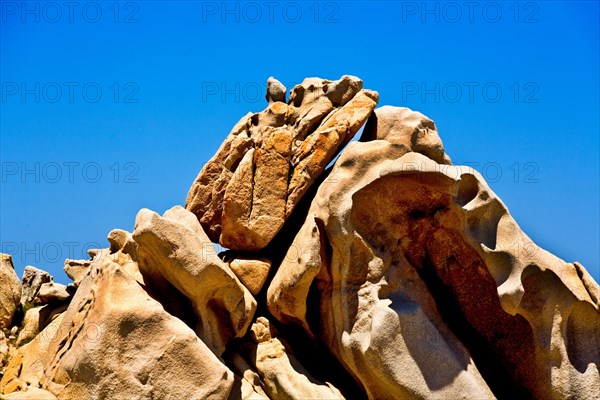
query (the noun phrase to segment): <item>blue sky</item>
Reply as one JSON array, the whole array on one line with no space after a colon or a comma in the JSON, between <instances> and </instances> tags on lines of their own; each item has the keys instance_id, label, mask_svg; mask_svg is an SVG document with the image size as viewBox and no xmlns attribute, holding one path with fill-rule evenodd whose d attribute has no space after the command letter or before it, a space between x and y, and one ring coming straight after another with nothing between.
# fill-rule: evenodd
<instances>
[{"instance_id":1,"label":"blue sky","mask_svg":"<svg viewBox=\"0 0 600 400\"><path fill-rule=\"evenodd\" d=\"M87 248L107 245L106 234L113 228L132 230L137 211L144 207L160 212L183 202L192 181L238 119L247 112L264 109L264 83L271 74L290 86L311 75L337 80L343 74L357 75L380 94L380 105L408 106L434 119L449 155L456 164L468 163L484 174L494 191L500 196L522 228L536 243L567 261L580 261L599 281L599 9L597 1L479 2L471 7L462 2L269 2L200 2L192 1L80 2L69 7L62 2L0 2L1 145L0 240L4 252L12 253L19 275L26 264L48 269L60 283L68 281L62 270L64 258L82 258Z\"/></svg>"}]
</instances>

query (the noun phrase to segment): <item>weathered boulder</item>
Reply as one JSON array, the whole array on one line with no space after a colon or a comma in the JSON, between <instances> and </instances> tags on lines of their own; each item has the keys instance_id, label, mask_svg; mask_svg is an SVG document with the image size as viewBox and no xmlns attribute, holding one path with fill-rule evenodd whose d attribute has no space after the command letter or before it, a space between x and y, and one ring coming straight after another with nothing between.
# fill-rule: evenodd
<instances>
[{"instance_id":1,"label":"weathered boulder","mask_svg":"<svg viewBox=\"0 0 600 400\"><path fill-rule=\"evenodd\" d=\"M382 140L351 144L339 158L334 168L336 180L319 188L304 224L268 289L268 308L281 321L299 323L309 333L324 340L347 368L363 384L370 398L491 398L493 392L497 397L584 398L599 388L600 343L597 339L600 331L596 283L576 264L568 264L538 247L522 232L505 207L477 173L470 168L441 165L403 145ZM313 293L311 303L315 308L307 309L309 293Z\"/></svg>"},{"instance_id":2,"label":"weathered boulder","mask_svg":"<svg viewBox=\"0 0 600 400\"><path fill-rule=\"evenodd\" d=\"M286 102L286 89L284 85L279 81L273 77L269 77L267 81L266 99L269 104L276 102Z\"/></svg>"},{"instance_id":3,"label":"weathered boulder","mask_svg":"<svg viewBox=\"0 0 600 400\"><path fill-rule=\"evenodd\" d=\"M53 282L52 276L47 272L32 266L25 266L22 282L22 289L21 304L26 308L31 307L34 303L37 295L40 289L43 284Z\"/></svg>"},{"instance_id":4,"label":"weathered boulder","mask_svg":"<svg viewBox=\"0 0 600 400\"><path fill-rule=\"evenodd\" d=\"M114 229L108 234L107 239L110 244L110 252L113 253L123 249L131 243L133 239L131 233L121 229Z\"/></svg>"},{"instance_id":5,"label":"weathered boulder","mask_svg":"<svg viewBox=\"0 0 600 400\"><path fill-rule=\"evenodd\" d=\"M109 248L89 249L90 260L66 260L64 270L74 282L64 287L43 271L27 266L21 286L9 256L2 255L0 270L0 399L8 399L305 399L522 399L596 399L600 389L600 287L580 263L568 263L541 249L521 230L502 202L473 168L452 165L432 120L408 108L384 106L377 109L378 93L363 89L362 81L350 75L335 81L309 77L292 89L286 104L286 88L272 76L267 83L267 109L243 117L193 183L184 208L176 206L161 215L144 208L137 215L133 234L118 228L108 234ZM366 121L361 141L347 144ZM225 247L218 255L213 242Z\"/></svg>"},{"instance_id":6,"label":"weathered boulder","mask_svg":"<svg viewBox=\"0 0 600 400\"><path fill-rule=\"evenodd\" d=\"M22 291L21 283L14 269L11 256L0 252L0 331L10 327L14 315L19 305Z\"/></svg>"},{"instance_id":7,"label":"weathered boulder","mask_svg":"<svg viewBox=\"0 0 600 400\"><path fill-rule=\"evenodd\" d=\"M147 209L141 210L137 215L133 238L137 244L137 260L142 274L154 281L166 280L189 299L199 320L196 330L199 337L219 356L224 350L227 342L233 338L243 336L250 324L256 308L256 301L227 265L219 259L212 244L204 233L200 224L194 215L181 207L177 206L164 213L163 217Z\"/></svg>"},{"instance_id":8,"label":"weathered boulder","mask_svg":"<svg viewBox=\"0 0 600 400\"><path fill-rule=\"evenodd\" d=\"M245 379L255 392L262 394L272 399L340 399L344 398L338 389L329 383L320 382L309 373L290 352L284 340L277 337L278 333L265 317L259 317L252 326L250 336L242 346L241 355L237 353L233 358L232 362L237 370Z\"/></svg>"},{"instance_id":9,"label":"weathered boulder","mask_svg":"<svg viewBox=\"0 0 600 400\"><path fill-rule=\"evenodd\" d=\"M322 173L333 158L350 140L365 122L378 102L378 93L362 89L362 80L351 76L343 76L339 81L330 81L317 78L309 78L292 89L288 105L280 101L271 102L265 110L259 113L246 115L238 122L212 159L203 168L189 190L185 207L196 215L211 240L233 250L254 251L266 247L281 228L307 190ZM272 81L268 94L277 85Z\"/></svg>"},{"instance_id":10,"label":"weathered boulder","mask_svg":"<svg viewBox=\"0 0 600 400\"><path fill-rule=\"evenodd\" d=\"M71 294L68 290L67 286L59 283L52 282L48 282L41 285L39 290L36 296L36 302L39 304L46 304L54 302L65 302L71 298Z\"/></svg>"},{"instance_id":11,"label":"weathered boulder","mask_svg":"<svg viewBox=\"0 0 600 400\"><path fill-rule=\"evenodd\" d=\"M44 369L48 359L51 355L48 351L56 335L59 330L67 330L70 328L62 324L63 314L60 314L32 340L18 349L17 353L13 356L0 382L0 394L8 395L17 392L24 392L41 387L41 383L44 373Z\"/></svg>"},{"instance_id":12,"label":"weathered boulder","mask_svg":"<svg viewBox=\"0 0 600 400\"><path fill-rule=\"evenodd\" d=\"M45 329L45 327L66 310L67 304L58 305L56 308L53 304L49 304L42 306L34 307L28 310L25 315L19 331L16 343L17 347L20 347L34 339Z\"/></svg>"},{"instance_id":13,"label":"weathered boulder","mask_svg":"<svg viewBox=\"0 0 600 400\"><path fill-rule=\"evenodd\" d=\"M271 266L271 260L263 257L252 257L246 254L240 254L233 252L228 252L223 259L229 266L233 272L249 291L255 296L260 292L268 277Z\"/></svg>"},{"instance_id":14,"label":"weathered boulder","mask_svg":"<svg viewBox=\"0 0 600 400\"><path fill-rule=\"evenodd\" d=\"M73 282L75 286L78 286L81 281L89 271L89 267L91 262L90 260L80 260L66 259L64 265L63 269L66 274Z\"/></svg>"},{"instance_id":15,"label":"weathered boulder","mask_svg":"<svg viewBox=\"0 0 600 400\"><path fill-rule=\"evenodd\" d=\"M90 256L90 260L78 260L66 259L64 265L64 271L73 281L72 286L77 287L81 281L88 273L92 262L104 257L108 257L114 262L118 264L131 276L136 279L139 283L144 284L143 278L139 270L138 263L132 259L137 256L137 245L133 240L131 233L125 231L120 229L114 229L108 234L107 238L110 244L110 248L100 249L91 249L87 251Z\"/></svg>"},{"instance_id":16,"label":"weathered boulder","mask_svg":"<svg viewBox=\"0 0 600 400\"><path fill-rule=\"evenodd\" d=\"M48 347L41 387L62 399L99 398L136 398L140 399L159 398L226 399L233 384L233 375L195 334L193 330L166 312L161 304L149 296L140 284L108 255L93 262L90 266L90 272L82 282L68 309L62 316L61 326Z\"/></svg>"},{"instance_id":17,"label":"weathered boulder","mask_svg":"<svg viewBox=\"0 0 600 400\"><path fill-rule=\"evenodd\" d=\"M361 137L361 141L379 140L385 140L393 144L405 146L408 151L418 152L425 155L440 164L451 164L450 158L445 154L443 145L438 133L434 121L422 114L405 107L383 106L376 109L369 118L366 124Z\"/></svg>"}]
</instances>

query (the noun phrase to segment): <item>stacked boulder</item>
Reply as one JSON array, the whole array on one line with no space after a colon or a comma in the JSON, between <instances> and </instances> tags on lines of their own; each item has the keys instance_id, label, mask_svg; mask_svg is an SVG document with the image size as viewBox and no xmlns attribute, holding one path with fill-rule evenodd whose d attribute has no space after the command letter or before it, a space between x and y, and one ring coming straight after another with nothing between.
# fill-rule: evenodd
<instances>
[{"instance_id":1,"label":"stacked boulder","mask_svg":"<svg viewBox=\"0 0 600 400\"><path fill-rule=\"evenodd\" d=\"M83 398L146 399L341 399L345 398L396 399L498 398L588 399L600 394L600 288L580 263L567 263L537 246L520 228L480 174L470 168L452 165L432 120L407 108L384 106L377 109L378 93L364 89L361 79L345 75L336 82L312 77L291 89L288 100L284 86L272 77L267 83L267 109L243 117L192 184L184 207L176 206L160 215L145 208L138 213L132 233L116 229L108 234L109 248L90 251L90 260L66 260L65 271L74 283L63 287L42 271L27 267L21 285L8 256L3 256L0 272L0 353L6 354L0 384L0 397L8 399L79 399ZM217 255L215 242L228 249ZM364 127L360 141L350 141Z\"/></svg>"}]
</instances>

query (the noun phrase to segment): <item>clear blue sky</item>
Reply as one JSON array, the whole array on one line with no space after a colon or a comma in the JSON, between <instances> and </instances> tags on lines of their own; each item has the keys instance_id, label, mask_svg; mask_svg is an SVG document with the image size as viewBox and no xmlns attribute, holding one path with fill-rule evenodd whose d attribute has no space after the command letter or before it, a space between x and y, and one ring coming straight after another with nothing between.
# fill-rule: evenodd
<instances>
[{"instance_id":1,"label":"clear blue sky","mask_svg":"<svg viewBox=\"0 0 600 400\"><path fill-rule=\"evenodd\" d=\"M82 2L71 6L58 2L20 2L1 1L1 143L0 241L4 252L12 253L19 275L28 263L49 270L59 282L68 281L61 268L66 257L80 258L87 247L107 246L106 235L112 228L132 229L137 211L143 206L160 212L184 201L189 187L204 162L210 158L235 122L247 112L264 109L264 83L271 74L289 86L310 75L334 79L344 74L357 75L380 94L380 105L406 106L424 113L436 121L446 148L455 163L470 163L483 173L526 233L543 247L567 261L581 261L598 281L599 277L599 9L597 1L481 2L470 7L462 2L372 2L232 2L228 3L188 1Z\"/></svg>"}]
</instances>

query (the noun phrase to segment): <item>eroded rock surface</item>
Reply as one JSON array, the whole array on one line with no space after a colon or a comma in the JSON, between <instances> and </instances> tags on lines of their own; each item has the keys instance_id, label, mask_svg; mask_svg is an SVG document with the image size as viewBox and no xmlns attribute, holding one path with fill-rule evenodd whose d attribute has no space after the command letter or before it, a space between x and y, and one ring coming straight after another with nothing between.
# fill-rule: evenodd
<instances>
[{"instance_id":1,"label":"eroded rock surface","mask_svg":"<svg viewBox=\"0 0 600 400\"><path fill-rule=\"evenodd\" d=\"M269 77L267 81L266 99L269 104L276 102L286 102L286 89L283 84L273 77Z\"/></svg>"},{"instance_id":2,"label":"eroded rock surface","mask_svg":"<svg viewBox=\"0 0 600 400\"><path fill-rule=\"evenodd\" d=\"M265 248L281 228L307 190L317 177L322 174L328 164L365 122L378 102L378 93L362 89L362 80L351 76L344 76L337 81L330 81L318 78L308 78L292 89L288 104L281 101L286 98L279 93L282 89L276 81L269 80L267 94L270 104L263 112L245 115L235 126L213 158L204 166L190 189L185 206L197 216L211 240L233 250L253 251Z\"/></svg>"},{"instance_id":3,"label":"eroded rock surface","mask_svg":"<svg viewBox=\"0 0 600 400\"><path fill-rule=\"evenodd\" d=\"M292 89L286 104L286 88L273 77L267 82L267 110L243 117L191 187L185 208L177 205L161 215L144 208L138 213L132 233L116 228L108 234L109 247L89 250L90 260L66 260L64 270L74 282L63 286L42 270L26 266L22 286L7 255L0 266L0 398L4 399L319 399L595 399L600 391L600 287L581 264L564 262L536 245L519 227L503 204L474 169L452 165L433 120L409 108L384 106L376 109L378 93L363 89L360 79L346 75L336 82L310 77ZM360 142L347 143L367 120ZM345 146L332 168L326 167ZM213 240L225 247L218 255Z\"/></svg>"},{"instance_id":4,"label":"eroded rock surface","mask_svg":"<svg viewBox=\"0 0 600 400\"><path fill-rule=\"evenodd\" d=\"M66 274L73 282L77 286L89 271L90 261L88 260L75 260L67 259L65 261L64 268L63 268Z\"/></svg>"},{"instance_id":5,"label":"eroded rock surface","mask_svg":"<svg viewBox=\"0 0 600 400\"><path fill-rule=\"evenodd\" d=\"M54 321L33 341L21 348L22 359L14 358L0 387L7 394L17 389L40 388L48 391L60 399L107 398L154 398L227 399L233 383L233 374L183 322L167 313L160 303L150 297L141 285L107 254L90 265L90 273L82 282L67 311ZM27 357L35 357L35 363L28 362Z\"/></svg>"},{"instance_id":6,"label":"eroded rock surface","mask_svg":"<svg viewBox=\"0 0 600 400\"><path fill-rule=\"evenodd\" d=\"M329 383L320 382L304 369L297 359L286 347L285 343L277 337L277 331L265 317L258 317L256 321L252 326L249 339L242 347L242 356L236 354L233 359L233 363L243 377L251 377L248 381L253 383L253 387L261 388L256 393L263 393L271 399L344 399L339 390Z\"/></svg>"},{"instance_id":7,"label":"eroded rock surface","mask_svg":"<svg viewBox=\"0 0 600 400\"><path fill-rule=\"evenodd\" d=\"M371 115L363 131L361 141L384 140L390 143L404 146L409 151L418 152L425 155L440 164L451 164L450 158L445 152L435 124L432 120L420 113L405 107L383 106L375 110Z\"/></svg>"},{"instance_id":8,"label":"eroded rock surface","mask_svg":"<svg viewBox=\"0 0 600 400\"><path fill-rule=\"evenodd\" d=\"M34 304L36 297L40 289L43 284L53 282L52 276L47 272L32 266L26 266L23 274L22 283L23 290L22 291L21 303L26 307L28 307Z\"/></svg>"},{"instance_id":9,"label":"eroded rock surface","mask_svg":"<svg viewBox=\"0 0 600 400\"><path fill-rule=\"evenodd\" d=\"M69 299L71 296L66 285L61 284L53 282L49 282L41 285L36 297L36 299L39 303L44 304L55 302L63 302Z\"/></svg>"},{"instance_id":10,"label":"eroded rock surface","mask_svg":"<svg viewBox=\"0 0 600 400\"><path fill-rule=\"evenodd\" d=\"M268 277L271 267L272 261L263 257L250 257L246 255L238 254L231 252L226 255L224 260L229 266L233 272L247 289L255 296L261 291Z\"/></svg>"},{"instance_id":11,"label":"eroded rock surface","mask_svg":"<svg viewBox=\"0 0 600 400\"><path fill-rule=\"evenodd\" d=\"M196 330L200 338L217 354L221 354L229 340L243 335L251 322L256 306L256 301L226 264L218 258L213 246L204 233L198 221L194 215L181 207L175 207L165 212L163 217L147 209L140 211L137 217L133 238L137 244L138 262L142 273L155 281L164 279L189 299L199 320Z\"/></svg>"},{"instance_id":12,"label":"eroded rock surface","mask_svg":"<svg viewBox=\"0 0 600 400\"><path fill-rule=\"evenodd\" d=\"M21 283L14 269L11 256L6 254L0 253L0 331L10 327L14 315L19 305L22 291Z\"/></svg>"},{"instance_id":13,"label":"eroded rock surface","mask_svg":"<svg viewBox=\"0 0 600 400\"><path fill-rule=\"evenodd\" d=\"M269 310L281 321L298 323L317 337L323 338L373 398L386 398L391 394L408 398L457 398L467 393L469 398L483 398L513 396L543 398L585 398L599 387L600 343L597 339L599 315L597 302L585 285L597 288L588 278L580 279L576 265L566 263L539 248L520 229L501 202L476 172L464 167L441 165L429 158L383 140L351 144L337 161L334 171L337 182L321 186L294 244L271 284L268 293ZM317 309L306 309L310 303Z\"/></svg>"},{"instance_id":14,"label":"eroded rock surface","mask_svg":"<svg viewBox=\"0 0 600 400\"><path fill-rule=\"evenodd\" d=\"M46 305L32 308L27 311L21 324L21 328L17 338L16 345L20 347L34 339L55 319L63 312L67 309L67 304L59 305L56 307L50 304Z\"/></svg>"}]
</instances>

